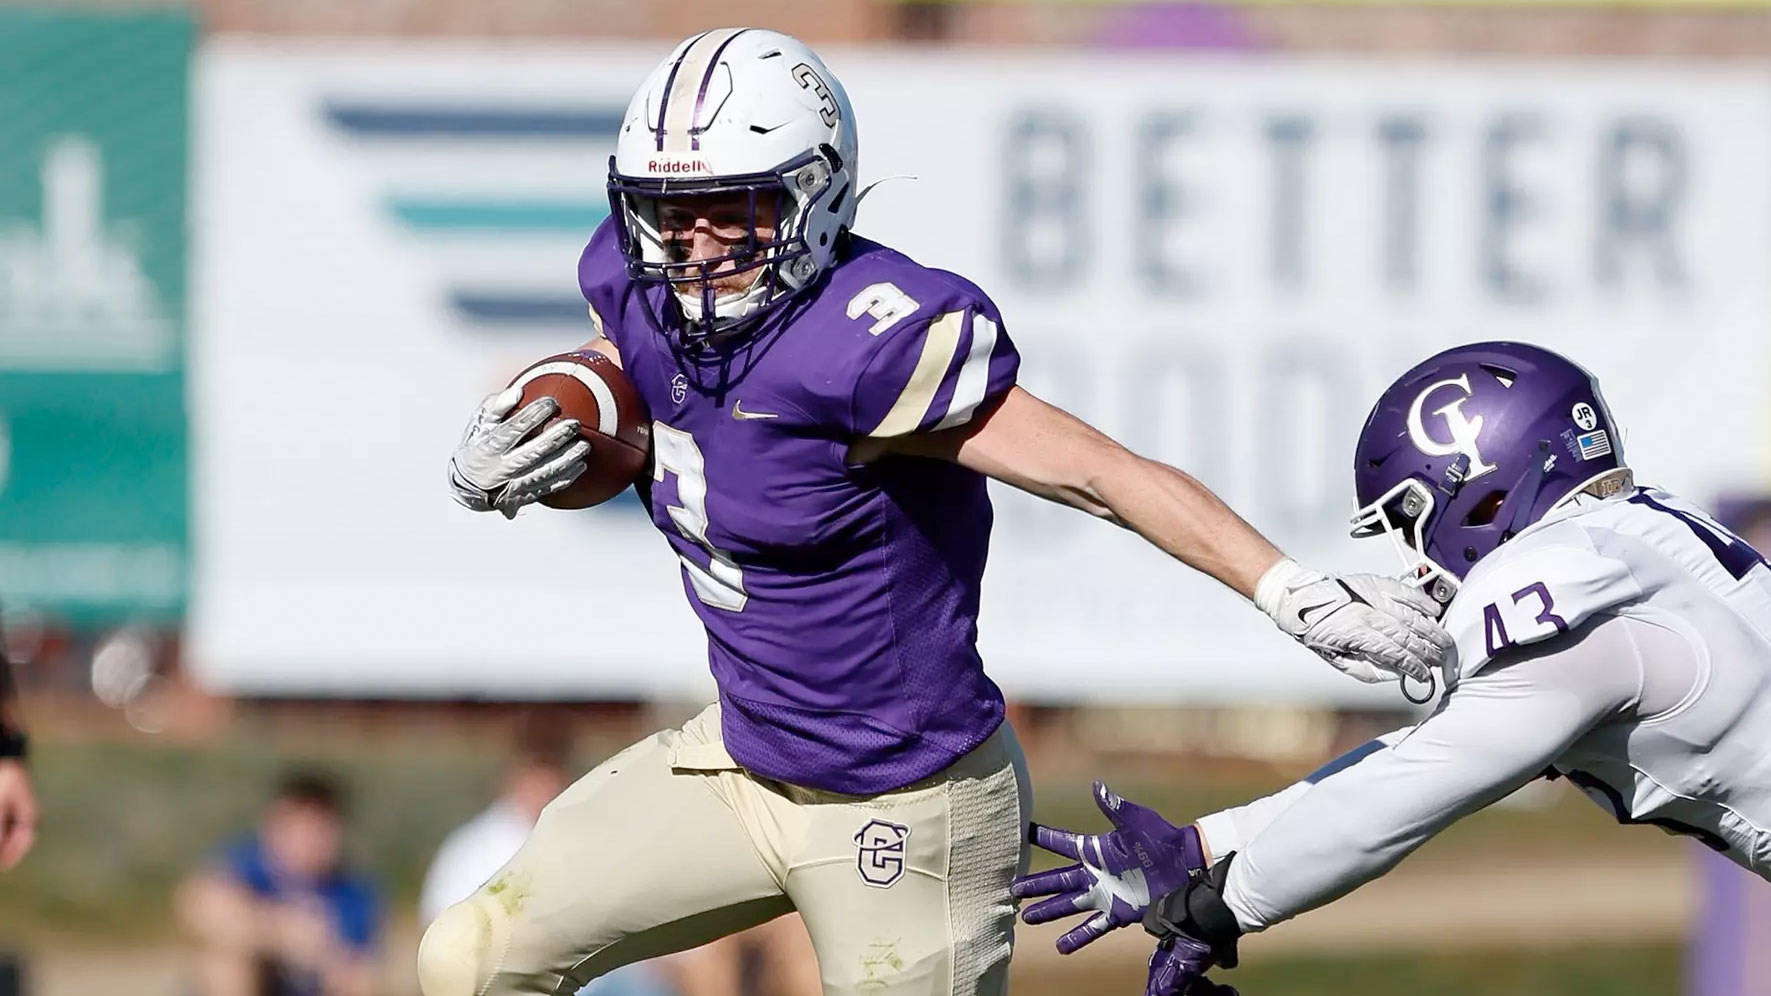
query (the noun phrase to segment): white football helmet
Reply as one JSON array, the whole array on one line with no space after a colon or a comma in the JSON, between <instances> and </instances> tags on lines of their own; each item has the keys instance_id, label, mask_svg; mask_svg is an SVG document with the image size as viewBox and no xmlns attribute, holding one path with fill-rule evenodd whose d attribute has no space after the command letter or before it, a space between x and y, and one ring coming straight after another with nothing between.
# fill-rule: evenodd
<instances>
[{"instance_id":1,"label":"white football helmet","mask_svg":"<svg viewBox=\"0 0 1771 996\"><path fill-rule=\"evenodd\" d=\"M852 108L841 85L808 46L785 34L758 28L725 28L704 32L681 43L649 76L627 108L611 164L608 187L620 246L634 280L669 284L681 314L677 329L688 341L733 332L814 283L836 255L840 234L852 226L856 209L857 134ZM724 256L689 262L661 240L657 210L660 197L748 192L751 212L749 239ZM756 204L761 197L778 198L780 219L773 238L763 242L756 237ZM711 280L728 262L734 267L716 275L763 268L745 291L717 294Z\"/></svg>"}]
</instances>

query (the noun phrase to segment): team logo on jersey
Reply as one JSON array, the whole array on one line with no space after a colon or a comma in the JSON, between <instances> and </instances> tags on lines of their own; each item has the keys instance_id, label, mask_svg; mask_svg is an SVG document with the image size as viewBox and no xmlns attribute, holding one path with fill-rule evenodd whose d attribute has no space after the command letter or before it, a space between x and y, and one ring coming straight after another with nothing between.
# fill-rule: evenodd
<instances>
[{"instance_id":1,"label":"team logo on jersey","mask_svg":"<svg viewBox=\"0 0 1771 996\"><path fill-rule=\"evenodd\" d=\"M1460 453L1468 457L1470 465L1464 481L1472 480L1496 469L1494 465L1484 462L1478 448L1478 440L1484 421L1479 415L1472 419L1463 415L1462 406L1472 395L1468 374L1432 383L1416 397L1408 413L1407 426L1412 443L1422 453L1431 456L1449 456ZM1449 441L1442 441L1429 432L1424 420L1429 400L1449 399L1429 413L1443 420L1445 429L1450 437ZM1452 387L1462 392L1454 396L1448 391Z\"/></svg>"},{"instance_id":2,"label":"team logo on jersey","mask_svg":"<svg viewBox=\"0 0 1771 996\"><path fill-rule=\"evenodd\" d=\"M874 818L863 826L853 838L857 848L857 871L866 885L882 888L890 887L902 877L906 864L906 842L910 829L905 826Z\"/></svg>"},{"instance_id":3,"label":"team logo on jersey","mask_svg":"<svg viewBox=\"0 0 1771 996\"><path fill-rule=\"evenodd\" d=\"M670 389L672 401L680 406L686 399L688 385L685 375L677 373L670 382Z\"/></svg>"}]
</instances>

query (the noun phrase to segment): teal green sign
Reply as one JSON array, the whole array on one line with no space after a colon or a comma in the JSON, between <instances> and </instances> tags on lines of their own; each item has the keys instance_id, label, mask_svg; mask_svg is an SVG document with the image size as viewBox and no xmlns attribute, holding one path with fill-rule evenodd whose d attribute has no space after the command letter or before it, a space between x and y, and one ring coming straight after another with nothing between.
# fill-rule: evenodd
<instances>
[{"instance_id":1,"label":"teal green sign","mask_svg":"<svg viewBox=\"0 0 1771 996\"><path fill-rule=\"evenodd\" d=\"M10 606L33 606L82 622L178 616L184 608L188 583L188 451L185 400L187 112L194 25L185 15L0 10L0 600Z\"/></svg>"}]
</instances>

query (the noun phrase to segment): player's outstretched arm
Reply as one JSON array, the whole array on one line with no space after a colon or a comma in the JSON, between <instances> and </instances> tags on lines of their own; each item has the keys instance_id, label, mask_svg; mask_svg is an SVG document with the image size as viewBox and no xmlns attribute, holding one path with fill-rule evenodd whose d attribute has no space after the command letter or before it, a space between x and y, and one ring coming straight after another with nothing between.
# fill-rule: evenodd
<instances>
[{"instance_id":1,"label":"player's outstretched arm","mask_svg":"<svg viewBox=\"0 0 1771 996\"><path fill-rule=\"evenodd\" d=\"M1621 625L1587 626L1554 643L1521 649L1464 681L1441 703L1440 710L1396 741L1328 768L1315 784L1244 842L1222 841L1207 844L1216 855L1238 848L1223 896L1244 930L1259 930L1325 904L1382 875L1450 824L1497 801L1541 774L1589 729L1629 708L1638 694L1642 670L1636 647Z\"/></svg>"},{"instance_id":2,"label":"player's outstretched arm","mask_svg":"<svg viewBox=\"0 0 1771 996\"><path fill-rule=\"evenodd\" d=\"M1333 576L1305 569L1292 561L1198 481L1174 467L1136 455L1094 428L1016 386L992 409L951 430L907 435L878 443L891 451L946 458L1045 498L1067 504L1133 530L1174 557L1254 600L1282 629L1345 672L1368 682L1402 673L1421 679L1447 655L1452 643L1435 621L1440 607L1423 592L1393 580L1369 575Z\"/></svg>"},{"instance_id":3,"label":"player's outstretched arm","mask_svg":"<svg viewBox=\"0 0 1771 996\"><path fill-rule=\"evenodd\" d=\"M1236 938L1326 904L1390 870L1409 853L1457 820L1488 805L1540 774L1582 734L1633 703L1642 671L1633 643L1621 627L1592 626L1554 644L1522 651L1467 680L1423 723L1350 752L1292 787L1230 815L1217 813L1181 830L1147 810L1119 801L1135 818L1112 817L1113 831L1091 836L1036 826L1033 842L1079 863L1022 877L1013 886L1017 897L1038 900L1022 912L1029 924L1086 912L1090 918L1058 941L1066 953L1110 929L1140 921L1165 940L1152 964L1152 992L1181 992L1159 986L1158 969L1183 976L1234 956ZM1115 860L1120 854L1136 854L1138 861Z\"/></svg>"},{"instance_id":4,"label":"player's outstretched arm","mask_svg":"<svg viewBox=\"0 0 1771 996\"><path fill-rule=\"evenodd\" d=\"M1138 456L1083 421L1047 403L1019 387L1013 387L996 408L942 439L945 433L905 437L905 442L941 445L945 455L970 468L1044 498L1066 504L1139 533L1166 552L1252 599L1261 576L1283 558L1281 552L1197 480L1177 469Z\"/></svg>"}]
</instances>

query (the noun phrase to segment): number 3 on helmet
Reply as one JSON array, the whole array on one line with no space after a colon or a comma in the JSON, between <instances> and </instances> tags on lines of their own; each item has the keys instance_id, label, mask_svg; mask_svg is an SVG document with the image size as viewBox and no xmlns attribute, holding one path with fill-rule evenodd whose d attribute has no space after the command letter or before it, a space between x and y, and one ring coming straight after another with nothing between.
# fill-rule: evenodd
<instances>
[{"instance_id":1,"label":"number 3 on helmet","mask_svg":"<svg viewBox=\"0 0 1771 996\"><path fill-rule=\"evenodd\" d=\"M639 282L669 285L677 314L658 316L689 341L730 332L755 321L813 283L835 258L842 232L852 226L856 207L857 136L853 112L843 88L813 51L791 36L763 29L731 28L707 31L682 43L651 73L628 106L611 163L608 183L613 219L631 278ZM657 208L660 198L699 195L749 198L749 234L735 239L726 255L693 260L676 258L662 239ZM753 270L762 271L742 292L718 293L712 278ZM771 201L779 211L772 236L759 237L756 210Z\"/></svg>"}]
</instances>

